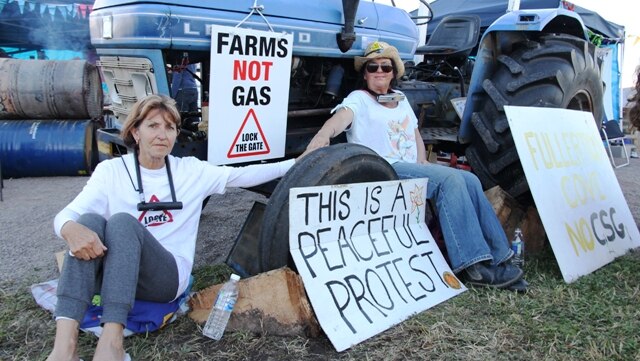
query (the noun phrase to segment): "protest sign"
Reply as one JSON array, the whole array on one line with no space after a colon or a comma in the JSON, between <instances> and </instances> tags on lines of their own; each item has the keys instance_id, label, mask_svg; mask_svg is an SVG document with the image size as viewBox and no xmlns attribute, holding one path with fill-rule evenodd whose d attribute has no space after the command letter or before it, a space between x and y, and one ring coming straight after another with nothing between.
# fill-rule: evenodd
<instances>
[{"instance_id":1,"label":"protest sign","mask_svg":"<svg viewBox=\"0 0 640 361\"><path fill-rule=\"evenodd\" d=\"M248 29L211 25L211 64L209 98L209 131L208 144L208 161L214 164L227 164L283 157L285 148L287 115L292 46L293 42L291 34L270 32Z\"/></svg>"},{"instance_id":2,"label":"protest sign","mask_svg":"<svg viewBox=\"0 0 640 361\"><path fill-rule=\"evenodd\" d=\"M591 113L562 109L504 106L510 128L528 183L550 243L565 281L570 282L599 268L631 249L640 246L640 235L607 156Z\"/></svg>"},{"instance_id":3,"label":"protest sign","mask_svg":"<svg viewBox=\"0 0 640 361\"><path fill-rule=\"evenodd\" d=\"M336 349L342 351L414 315L467 290L450 270L425 223L426 179L409 180L365 183L291 189L289 197L290 251L320 324Z\"/></svg>"}]
</instances>

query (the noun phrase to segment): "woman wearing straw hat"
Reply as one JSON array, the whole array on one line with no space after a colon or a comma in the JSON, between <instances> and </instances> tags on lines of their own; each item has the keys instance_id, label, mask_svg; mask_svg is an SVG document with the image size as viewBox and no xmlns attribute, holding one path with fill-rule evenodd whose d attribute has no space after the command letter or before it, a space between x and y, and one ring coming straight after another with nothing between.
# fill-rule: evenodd
<instances>
[{"instance_id":1,"label":"woman wearing straw hat","mask_svg":"<svg viewBox=\"0 0 640 361\"><path fill-rule=\"evenodd\" d=\"M477 177L469 172L427 163L424 143L419 131L416 117L409 103L401 92L391 88L394 82L404 74L404 66L396 48L384 42L376 41L368 46L363 56L355 57L354 66L364 80L364 87L351 93L333 110L334 114L313 138L306 150L311 150L330 145L330 139L345 131L349 142L364 145L372 149L391 164L401 179L429 177L426 196L434 201L452 268L467 284L524 291L528 283L522 279L523 271L509 262L513 252L491 205L484 195L481 185Z\"/></svg>"}]
</instances>

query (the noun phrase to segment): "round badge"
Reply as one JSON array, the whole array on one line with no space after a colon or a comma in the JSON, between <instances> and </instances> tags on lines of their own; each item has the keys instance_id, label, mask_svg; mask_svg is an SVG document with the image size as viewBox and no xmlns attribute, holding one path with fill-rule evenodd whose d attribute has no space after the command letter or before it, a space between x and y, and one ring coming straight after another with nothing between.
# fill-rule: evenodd
<instances>
[{"instance_id":1,"label":"round badge","mask_svg":"<svg viewBox=\"0 0 640 361\"><path fill-rule=\"evenodd\" d=\"M449 286L454 289L459 289L461 288L461 284L460 282L455 275L450 272L446 271L443 274L443 278L445 283Z\"/></svg>"}]
</instances>

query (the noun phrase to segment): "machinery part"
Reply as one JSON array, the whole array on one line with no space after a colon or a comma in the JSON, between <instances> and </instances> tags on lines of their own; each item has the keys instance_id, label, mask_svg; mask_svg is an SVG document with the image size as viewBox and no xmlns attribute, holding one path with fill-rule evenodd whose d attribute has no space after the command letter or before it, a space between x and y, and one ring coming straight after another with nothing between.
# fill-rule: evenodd
<instances>
[{"instance_id":1,"label":"machinery part","mask_svg":"<svg viewBox=\"0 0 640 361\"><path fill-rule=\"evenodd\" d=\"M344 17L345 21L344 26L341 32L337 34L336 38L338 47L342 53L346 53L352 46L356 39L355 28L355 18L357 10L359 4L359 0L342 0Z\"/></svg>"},{"instance_id":2,"label":"machinery part","mask_svg":"<svg viewBox=\"0 0 640 361\"><path fill-rule=\"evenodd\" d=\"M431 6L428 1L424 0L420 0L420 4L421 2L428 10L428 14L425 16L419 16L411 17L411 19L415 21L417 26L424 25L428 23L432 20L434 14ZM395 7L395 2L394 5Z\"/></svg>"},{"instance_id":3,"label":"machinery part","mask_svg":"<svg viewBox=\"0 0 640 361\"><path fill-rule=\"evenodd\" d=\"M65 61L43 60L0 59L0 79L4 79L0 84L0 119L80 119L97 118L102 115L103 97L100 78L97 68L84 60L75 60Z\"/></svg>"},{"instance_id":4,"label":"machinery part","mask_svg":"<svg viewBox=\"0 0 640 361\"><path fill-rule=\"evenodd\" d=\"M387 161L365 146L347 143L342 143L319 149L300 159L287 173L280 181L269 199L265 212L259 241L261 266L263 272L286 266L296 269L289 252L289 188L301 187L394 180L398 179L395 171Z\"/></svg>"},{"instance_id":5,"label":"machinery part","mask_svg":"<svg viewBox=\"0 0 640 361\"><path fill-rule=\"evenodd\" d=\"M562 108L592 112L598 127L604 117L603 96L603 84L600 78L599 66L595 52L595 47L583 39L569 35L559 34L545 34L535 41L529 40L514 44L513 53L498 55L497 60L496 71L488 78L484 80L482 85L484 92L478 104L482 104L482 108L473 113L471 121L473 125L473 137L466 153L469 162L486 189L498 184L512 196L523 201L530 200L529 188L514 143L503 107L509 105Z\"/></svg>"}]
</instances>

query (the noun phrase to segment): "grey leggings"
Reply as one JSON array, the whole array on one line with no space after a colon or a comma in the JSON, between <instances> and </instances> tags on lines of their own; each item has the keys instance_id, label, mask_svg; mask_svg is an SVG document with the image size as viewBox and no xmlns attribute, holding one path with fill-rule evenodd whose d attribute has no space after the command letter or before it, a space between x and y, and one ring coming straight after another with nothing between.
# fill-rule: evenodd
<instances>
[{"instance_id":1,"label":"grey leggings","mask_svg":"<svg viewBox=\"0 0 640 361\"><path fill-rule=\"evenodd\" d=\"M58 298L55 316L74 319L80 323L93 297L98 292L101 296L103 311L101 323L116 322L126 326L127 315L136 299L158 302L169 302L176 297L178 285L178 272L174 257L131 215L126 213L118 213L106 220L102 216L95 214L83 214L77 222L96 232L104 244L108 249L102 257L86 261L70 256L67 252L59 281L57 293Z\"/></svg>"}]
</instances>

